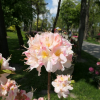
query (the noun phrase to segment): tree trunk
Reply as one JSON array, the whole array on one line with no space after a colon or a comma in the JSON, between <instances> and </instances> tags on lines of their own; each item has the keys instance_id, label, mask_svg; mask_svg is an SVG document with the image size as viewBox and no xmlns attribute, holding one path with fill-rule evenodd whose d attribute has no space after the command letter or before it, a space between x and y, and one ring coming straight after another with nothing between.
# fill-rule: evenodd
<instances>
[{"instance_id":1,"label":"tree trunk","mask_svg":"<svg viewBox=\"0 0 100 100\"><path fill-rule=\"evenodd\" d=\"M84 38L86 41L87 38L89 26L89 10L90 4L90 0L88 0L88 5L86 7L86 14L85 25L85 29Z\"/></svg>"},{"instance_id":2,"label":"tree trunk","mask_svg":"<svg viewBox=\"0 0 100 100\"><path fill-rule=\"evenodd\" d=\"M57 21L59 14L60 10L60 6L61 0L59 0L58 5L58 7L56 16L53 26L52 33L54 33L54 31Z\"/></svg>"},{"instance_id":3,"label":"tree trunk","mask_svg":"<svg viewBox=\"0 0 100 100\"><path fill-rule=\"evenodd\" d=\"M23 31L28 31L28 25L24 23Z\"/></svg>"},{"instance_id":4,"label":"tree trunk","mask_svg":"<svg viewBox=\"0 0 100 100\"><path fill-rule=\"evenodd\" d=\"M86 11L86 0L81 0L81 9L80 22L79 31L78 44L78 57L81 58L81 53L83 40L84 37L85 25Z\"/></svg>"},{"instance_id":5,"label":"tree trunk","mask_svg":"<svg viewBox=\"0 0 100 100\"><path fill-rule=\"evenodd\" d=\"M2 12L2 7L1 0L0 1L0 53L2 53L2 56L6 58L9 56L9 51L7 41L6 35L7 37L5 26L4 19L3 10Z\"/></svg>"},{"instance_id":6,"label":"tree trunk","mask_svg":"<svg viewBox=\"0 0 100 100\"><path fill-rule=\"evenodd\" d=\"M18 25L14 26L16 27L18 39L19 41L20 49L24 48L22 47L24 44L23 37L22 36L20 27Z\"/></svg>"}]
</instances>

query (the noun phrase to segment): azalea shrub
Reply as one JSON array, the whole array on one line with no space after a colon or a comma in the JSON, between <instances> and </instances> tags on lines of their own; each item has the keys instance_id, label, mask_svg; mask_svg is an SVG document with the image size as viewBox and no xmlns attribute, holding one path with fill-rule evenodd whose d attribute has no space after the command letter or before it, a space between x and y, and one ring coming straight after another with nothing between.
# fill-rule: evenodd
<instances>
[{"instance_id":1,"label":"azalea shrub","mask_svg":"<svg viewBox=\"0 0 100 100\"><path fill-rule=\"evenodd\" d=\"M97 66L89 67L89 72L92 76L92 79L96 81L96 82L100 81L100 62L97 62L96 65Z\"/></svg>"},{"instance_id":2,"label":"azalea shrub","mask_svg":"<svg viewBox=\"0 0 100 100\"><path fill-rule=\"evenodd\" d=\"M8 61L11 59L9 58L6 60L3 56L2 58L2 54L0 54L0 97L2 97L2 100L32 100L33 94L32 92L26 93L26 91L24 90L19 90L18 87L19 87L15 81L13 80L7 79L7 76L11 74L14 74L15 68L14 67L10 67Z\"/></svg>"},{"instance_id":3,"label":"azalea shrub","mask_svg":"<svg viewBox=\"0 0 100 100\"><path fill-rule=\"evenodd\" d=\"M15 69L14 67L10 67L8 61L11 59L9 58L6 60L3 56L2 58L2 54L0 54L0 96L2 99L3 100L33 100L31 99L36 100L45 100L43 99L45 98L41 97L37 99L33 99L33 91L26 93L26 91L25 90L21 90L19 89L19 85L17 84L15 80L7 79L7 76L11 74L16 74L14 73Z\"/></svg>"}]
</instances>

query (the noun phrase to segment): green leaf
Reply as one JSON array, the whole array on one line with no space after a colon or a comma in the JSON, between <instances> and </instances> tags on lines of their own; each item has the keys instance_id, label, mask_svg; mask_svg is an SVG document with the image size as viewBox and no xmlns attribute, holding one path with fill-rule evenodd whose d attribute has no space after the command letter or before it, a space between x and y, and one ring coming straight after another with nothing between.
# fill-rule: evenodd
<instances>
[{"instance_id":1,"label":"green leaf","mask_svg":"<svg viewBox=\"0 0 100 100\"><path fill-rule=\"evenodd\" d=\"M0 68L1 70L1 66L3 62L3 59L1 59L0 62Z\"/></svg>"},{"instance_id":2,"label":"green leaf","mask_svg":"<svg viewBox=\"0 0 100 100\"><path fill-rule=\"evenodd\" d=\"M2 73L14 74L15 74L15 72L7 69L5 70L1 70L4 72Z\"/></svg>"},{"instance_id":3,"label":"green leaf","mask_svg":"<svg viewBox=\"0 0 100 100\"><path fill-rule=\"evenodd\" d=\"M73 80L71 80L72 85L74 83L76 82Z\"/></svg>"}]
</instances>

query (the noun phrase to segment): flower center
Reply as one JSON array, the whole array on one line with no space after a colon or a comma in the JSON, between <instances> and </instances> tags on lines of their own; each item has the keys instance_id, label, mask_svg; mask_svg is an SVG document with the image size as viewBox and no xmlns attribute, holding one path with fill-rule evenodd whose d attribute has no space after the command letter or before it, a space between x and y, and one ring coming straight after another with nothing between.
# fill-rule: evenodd
<instances>
[{"instance_id":1,"label":"flower center","mask_svg":"<svg viewBox=\"0 0 100 100\"><path fill-rule=\"evenodd\" d=\"M56 56L60 56L61 52L61 50L59 48L55 53Z\"/></svg>"},{"instance_id":2,"label":"flower center","mask_svg":"<svg viewBox=\"0 0 100 100\"><path fill-rule=\"evenodd\" d=\"M48 57L48 53L46 51L42 51L42 57L44 58Z\"/></svg>"}]
</instances>

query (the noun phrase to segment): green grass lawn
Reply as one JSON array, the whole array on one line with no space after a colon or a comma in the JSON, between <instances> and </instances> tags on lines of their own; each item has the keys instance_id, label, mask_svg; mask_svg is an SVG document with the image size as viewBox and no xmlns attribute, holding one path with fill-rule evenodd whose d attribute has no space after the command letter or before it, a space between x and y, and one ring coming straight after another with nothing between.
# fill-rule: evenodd
<instances>
[{"instance_id":1,"label":"green grass lawn","mask_svg":"<svg viewBox=\"0 0 100 100\"><path fill-rule=\"evenodd\" d=\"M47 88L47 73L44 67L43 67L41 72L41 76L38 76L38 72L34 69L30 72L22 71L24 70L29 66L25 65L24 66L24 61L21 61L25 58L22 55L23 50L17 50L18 47L19 49L19 42L18 44L17 34L12 32L9 32L7 33L10 38L8 38L8 42L10 54L12 54L11 63L15 64L19 64L20 66L20 70L16 71L16 73L17 74L13 75L8 76L12 79L15 79L18 84L21 85L20 88L21 89L25 89L27 92L31 90L31 87L37 90L34 93L34 98L37 98L41 96L47 97L47 95L44 95L39 92L42 90L46 90ZM97 89L97 83L93 82L90 75L89 75L88 71L89 67L91 67L95 65L98 60L94 57L87 53L82 51L82 58L86 60L86 62L79 62L75 63L73 75L72 76L75 81L75 83L73 85L74 89L71 91L70 92L76 96L76 98L72 98L72 96L70 96L66 99L63 100L100 100L100 90ZM51 93L51 100L60 100L57 96L57 94L55 93ZM53 81L56 77L56 76L53 72L52 75L51 80ZM23 38L26 45L27 41L23 32ZM53 92L53 88L51 85L51 89Z\"/></svg>"}]
</instances>

